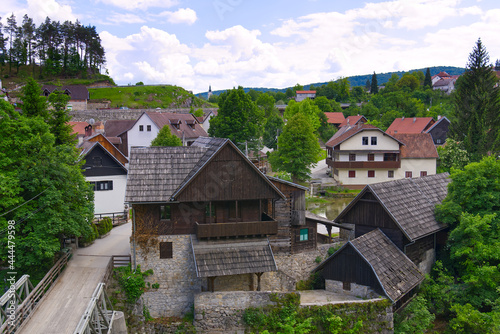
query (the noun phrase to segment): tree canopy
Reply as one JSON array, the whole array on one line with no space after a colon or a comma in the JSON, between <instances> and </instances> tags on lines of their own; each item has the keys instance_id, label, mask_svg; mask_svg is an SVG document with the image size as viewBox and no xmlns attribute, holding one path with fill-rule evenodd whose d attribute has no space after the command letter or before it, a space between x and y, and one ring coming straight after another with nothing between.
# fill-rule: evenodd
<instances>
[{"instance_id":1,"label":"tree canopy","mask_svg":"<svg viewBox=\"0 0 500 334\"><path fill-rule=\"evenodd\" d=\"M471 52L465 72L456 82L456 88L453 101L454 106L451 120L449 136L457 141L461 142L465 150L470 153L472 161L479 161L481 157L490 152L498 151L500 139L499 135L500 123L500 92L498 87L495 87L497 82L496 76L491 67L488 54L480 39L479 39Z\"/></svg>"},{"instance_id":2,"label":"tree canopy","mask_svg":"<svg viewBox=\"0 0 500 334\"><path fill-rule=\"evenodd\" d=\"M182 142L180 138L171 133L170 129L168 125L166 125L162 127L158 133L156 138L151 142L151 146L182 146Z\"/></svg>"}]
</instances>

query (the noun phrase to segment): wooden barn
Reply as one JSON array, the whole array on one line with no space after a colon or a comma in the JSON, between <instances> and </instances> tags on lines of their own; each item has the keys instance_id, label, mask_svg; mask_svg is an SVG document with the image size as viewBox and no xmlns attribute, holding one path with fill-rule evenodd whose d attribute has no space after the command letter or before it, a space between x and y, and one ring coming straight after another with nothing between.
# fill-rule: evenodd
<instances>
[{"instance_id":1,"label":"wooden barn","mask_svg":"<svg viewBox=\"0 0 500 334\"><path fill-rule=\"evenodd\" d=\"M377 294L388 297L396 309L405 303L413 295L416 288L423 280L424 276L415 265L381 230L377 228L347 243L335 253L318 266L313 272L319 272L324 279L326 289L333 292L351 292L356 295L365 297L369 296L370 289Z\"/></svg>"},{"instance_id":2,"label":"wooden barn","mask_svg":"<svg viewBox=\"0 0 500 334\"><path fill-rule=\"evenodd\" d=\"M445 224L436 221L434 214L435 205L442 202L447 194L447 185L451 181L446 173L416 178L409 178L368 185L357 196L341 213L334 221L355 229L355 239L376 229L380 229L406 256L415 263L422 272L429 273L434 260L436 245L444 244L446 235L444 231L447 228Z\"/></svg>"}]
</instances>

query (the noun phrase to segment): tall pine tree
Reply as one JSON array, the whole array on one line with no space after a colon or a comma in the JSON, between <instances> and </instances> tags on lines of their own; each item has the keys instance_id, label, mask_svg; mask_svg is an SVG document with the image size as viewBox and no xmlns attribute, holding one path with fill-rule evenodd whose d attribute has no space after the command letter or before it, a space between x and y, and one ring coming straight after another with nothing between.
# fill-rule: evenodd
<instances>
[{"instance_id":1,"label":"tall pine tree","mask_svg":"<svg viewBox=\"0 0 500 334\"><path fill-rule=\"evenodd\" d=\"M432 88L432 80L429 67L427 68L424 80L424 88Z\"/></svg>"},{"instance_id":2,"label":"tall pine tree","mask_svg":"<svg viewBox=\"0 0 500 334\"><path fill-rule=\"evenodd\" d=\"M479 38L474 48L469 57L465 72L457 81L456 86L456 90L453 101L454 103L453 117L450 125L450 136L454 139L462 143L467 152L470 152L472 161L479 161L481 157L498 149L500 140L499 135L500 121L499 117L500 103L499 101L500 97L499 88L495 86L497 82L496 76L489 62L489 55Z\"/></svg>"},{"instance_id":3,"label":"tall pine tree","mask_svg":"<svg viewBox=\"0 0 500 334\"><path fill-rule=\"evenodd\" d=\"M371 84L371 88L370 90L372 94L377 94L378 92L378 85L376 73L374 72L372 76Z\"/></svg>"}]
</instances>

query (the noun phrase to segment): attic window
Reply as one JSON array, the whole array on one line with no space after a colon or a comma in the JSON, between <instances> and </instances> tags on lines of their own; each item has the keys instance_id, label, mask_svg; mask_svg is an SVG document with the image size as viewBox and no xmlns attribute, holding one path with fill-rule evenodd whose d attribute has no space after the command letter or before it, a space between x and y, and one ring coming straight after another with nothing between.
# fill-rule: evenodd
<instances>
[{"instance_id":1,"label":"attic window","mask_svg":"<svg viewBox=\"0 0 500 334\"><path fill-rule=\"evenodd\" d=\"M102 165L102 157L96 156L95 155L92 159L92 163L93 167L101 167Z\"/></svg>"},{"instance_id":2,"label":"attic window","mask_svg":"<svg viewBox=\"0 0 500 334\"><path fill-rule=\"evenodd\" d=\"M377 137L371 137L371 145L377 145Z\"/></svg>"},{"instance_id":3,"label":"attic window","mask_svg":"<svg viewBox=\"0 0 500 334\"><path fill-rule=\"evenodd\" d=\"M151 132L151 125L147 125L147 131Z\"/></svg>"},{"instance_id":4,"label":"attic window","mask_svg":"<svg viewBox=\"0 0 500 334\"><path fill-rule=\"evenodd\" d=\"M139 125L139 131L142 131L140 132L144 131L144 126L143 125Z\"/></svg>"},{"instance_id":5,"label":"attic window","mask_svg":"<svg viewBox=\"0 0 500 334\"><path fill-rule=\"evenodd\" d=\"M368 145L368 137L362 137L362 145Z\"/></svg>"},{"instance_id":6,"label":"attic window","mask_svg":"<svg viewBox=\"0 0 500 334\"><path fill-rule=\"evenodd\" d=\"M180 128L181 120L177 119L172 119L171 121L170 119L170 123L175 129L179 129Z\"/></svg>"}]
</instances>

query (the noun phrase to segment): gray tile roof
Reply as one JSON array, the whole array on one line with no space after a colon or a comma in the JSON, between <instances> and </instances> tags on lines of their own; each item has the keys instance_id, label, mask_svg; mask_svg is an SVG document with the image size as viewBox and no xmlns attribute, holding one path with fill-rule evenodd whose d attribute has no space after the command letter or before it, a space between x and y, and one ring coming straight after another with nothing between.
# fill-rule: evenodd
<instances>
[{"instance_id":1,"label":"gray tile roof","mask_svg":"<svg viewBox=\"0 0 500 334\"><path fill-rule=\"evenodd\" d=\"M173 193L186 178L193 168L205 154L207 150L199 147L184 147L133 147L130 154L128 179L125 202L164 202L169 201Z\"/></svg>"},{"instance_id":2,"label":"gray tile roof","mask_svg":"<svg viewBox=\"0 0 500 334\"><path fill-rule=\"evenodd\" d=\"M222 241L193 241L193 247L197 272L197 277L210 277L231 275L277 271L277 268L272 251L267 238L260 238L253 241L248 241L238 242L233 240L229 243Z\"/></svg>"},{"instance_id":3,"label":"gray tile roof","mask_svg":"<svg viewBox=\"0 0 500 334\"><path fill-rule=\"evenodd\" d=\"M365 189L370 190L379 200L400 227L405 235L412 241L438 231L446 227L447 225L437 222L434 216L434 209L436 204L441 203L447 194L447 186L450 181L448 172L419 178L409 178L367 185ZM358 197L362 195L363 191Z\"/></svg>"},{"instance_id":4,"label":"gray tile roof","mask_svg":"<svg viewBox=\"0 0 500 334\"><path fill-rule=\"evenodd\" d=\"M385 234L378 229L376 229L349 242L368 263L369 263L387 295L393 302L395 302L423 281L424 276L418 269L415 264L398 249Z\"/></svg>"}]
</instances>

